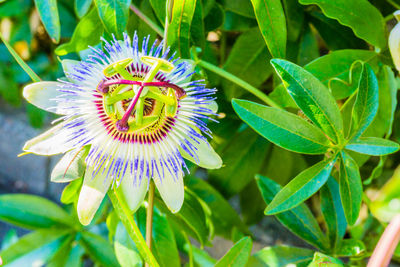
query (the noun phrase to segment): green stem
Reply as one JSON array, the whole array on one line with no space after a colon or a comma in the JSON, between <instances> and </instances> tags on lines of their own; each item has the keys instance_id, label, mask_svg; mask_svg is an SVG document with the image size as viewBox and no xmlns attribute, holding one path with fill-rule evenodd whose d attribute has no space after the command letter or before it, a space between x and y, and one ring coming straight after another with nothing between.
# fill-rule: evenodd
<instances>
[{"instance_id":1,"label":"green stem","mask_svg":"<svg viewBox=\"0 0 400 267\"><path fill-rule=\"evenodd\" d=\"M159 265L155 258L147 246L145 241L136 223L133 218L133 216L130 210L127 205L119 195L115 188L109 190L108 195L117 214L127 231L129 235L136 245L138 249L140 254L143 258L150 266L159 267Z\"/></svg>"},{"instance_id":2,"label":"green stem","mask_svg":"<svg viewBox=\"0 0 400 267\"><path fill-rule=\"evenodd\" d=\"M162 28L160 27L148 17L141 11L140 11L138 7L133 4L131 4L130 7L131 10L142 20L155 31L158 35L163 36L164 32Z\"/></svg>"},{"instance_id":3,"label":"green stem","mask_svg":"<svg viewBox=\"0 0 400 267\"><path fill-rule=\"evenodd\" d=\"M387 3L391 4L392 6L399 10L400 10L400 5L391 0L387 0Z\"/></svg>"},{"instance_id":4,"label":"green stem","mask_svg":"<svg viewBox=\"0 0 400 267\"><path fill-rule=\"evenodd\" d=\"M153 218L154 204L154 200L155 186L153 181L150 182L150 183L148 195L148 203L146 219L146 242L149 249L151 250L152 240L152 230Z\"/></svg>"},{"instance_id":5,"label":"green stem","mask_svg":"<svg viewBox=\"0 0 400 267\"><path fill-rule=\"evenodd\" d=\"M230 73L212 64L202 60L200 60L196 62L200 66L211 71L232 82L241 87L260 99L261 100L272 107L281 108L282 108L280 105L275 102L265 94L261 91L255 87L245 81Z\"/></svg>"}]
</instances>

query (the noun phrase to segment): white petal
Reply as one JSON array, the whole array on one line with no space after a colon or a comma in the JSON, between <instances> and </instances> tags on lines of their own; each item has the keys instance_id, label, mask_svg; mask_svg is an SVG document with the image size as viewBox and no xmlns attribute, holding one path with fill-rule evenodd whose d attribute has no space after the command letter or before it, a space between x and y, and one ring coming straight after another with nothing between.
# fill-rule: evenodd
<instances>
[{"instance_id":1,"label":"white petal","mask_svg":"<svg viewBox=\"0 0 400 267\"><path fill-rule=\"evenodd\" d=\"M164 171L164 178L161 180L158 176L154 175L153 179L158 190L161 196L165 203L172 213L176 213L181 209L184 199L184 193L183 172L181 171L179 172L177 181L175 181L173 177L168 171Z\"/></svg>"},{"instance_id":2,"label":"white petal","mask_svg":"<svg viewBox=\"0 0 400 267\"><path fill-rule=\"evenodd\" d=\"M131 211L134 212L138 209L143 202L147 192L148 186L148 181L147 177L143 177L140 186L138 180L135 184L134 181L133 174L132 176L128 170L127 172L123 178L123 179L117 190L119 194L125 201L128 205Z\"/></svg>"},{"instance_id":3,"label":"white petal","mask_svg":"<svg viewBox=\"0 0 400 267\"><path fill-rule=\"evenodd\" d=\"M201 143L199 144L195 142L190 138L188 137L186 138L195 148L196 146L197 150L195 150L195 157L193 157L187 153L184 149L180 148L181 155L186 159L196 164L201 167L209 169L217 169L221 167L222 165L222 160L219 155L215 152L211 145L206 141L201 139L196 139ZM193 154L193 151L190 152Z\"/></svg>"},{"instance_id":4,"label":"white petal","mask_svg":"<svg viewBox=\"0 0 400 267\"><path fill-rule=\"evenodd\" d=\"M65 59L61 61L62 66L64 73L70 73L74 72L74 66L78 66L80 63L81 62L77 60Z\"/></svg>"},{"instance_id":5,"label":"white petal","mask_svg":"<svg viewBox=\"0 0 400 267\"><path fill-rule=\"evenodd\" d=\"M113 180L111 177L107 177L107 170L105 171L100 170L95 177L92 176L93 172L93 167L87 167L83 183L79 197L77 206L77 210L79 221L84 225L88 225L92 220L101 203Z\"/></svg>"},{"instance_id":6,"label":"white petal","mask_svg":"<svg viewBox=\"0 0 400 267\"><path fill-rule=\"evenodd\" d=\"M57 82L38 82L36 83L30 84L24 87L23 91L23 95L26 100L32 104L44 110L50 111L62 115L67 114L66 108L57 108L58 104L55 99L58 96L63 94L57 90L61 87L61 83Z\"/></svg>"},{"instance_id":7,"label":"white petal","mask_svg":"<svg viewBox=\"0 0 400 267\"><path fill-rule=\"evenodd\" d=\"M69 145L66 145L66 141L68 140L70 132L62 127L69 121L65 121L67 122L60 123L38 136L26 142L23 148L24 151L40 155L54 155L67 152L73 148Z\"/></svg>"},{"instance_id":8,"label":"white petal","mask_svg":"<svg viewBox=\"0 0 400 267\"><path fill-rule=\"evenodd\" d=\"M87 147L82 149L75 149L66 153L55 166L51 174L51 182L63 183L72 181L83 176L86 167L85 164L85 158L87 155L89 150Z\"/></svg>"}]
</instances>

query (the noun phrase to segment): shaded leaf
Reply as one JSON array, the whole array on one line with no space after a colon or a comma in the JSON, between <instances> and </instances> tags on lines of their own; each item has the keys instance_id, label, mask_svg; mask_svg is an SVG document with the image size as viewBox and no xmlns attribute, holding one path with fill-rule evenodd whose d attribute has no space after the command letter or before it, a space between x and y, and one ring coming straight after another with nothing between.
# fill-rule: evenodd
<instances>
[{"instance_id":1,"label":"shaded leaf","mask_svg":"<svg viewBox=\"0 0 400 267\"><path fill-rule=\"evenodd\" d=\"M58 43L60 39L60 34L61 32L59 15L57 5L57 1L55 0L35 0L35 4L42 22L46 30L51 38L53 42Z\"/></svg>"},{"instance_id":2,"label":"shaded leaf","mask_svg":"<svg viewBox=\"0 0 400 267\"><path fill-rule=\"evenodd\" d=\"M399 144L389 140L375 137L362 137L357 140L349 142L346 146L345 148L356 152L364 154L377 156L390 154L396 152L399 148Z\"/></svg>"},{"instance_id":3,"label":"shaded leaf","mask_svg":"<svg viewBox=\"0 0 400 267\"><path fill-rule=\"evenodd\" d=\"M131 0L95 0L96 5L100 19L108 33L112 33L116 35L117 38L122 38L122 34L124 31L128 22L129 8Z\"/></svg>"},{"instance_id":4,"label":"shaded leaf","mask_svg":"<svg viewBox=\"0 0 400 267\"><path fill-rule=\"evenodd\" d=\"M276 246L272 247L266 247L258 251L250 257L247 267L276 267L287 266L291 264L294 264L299 267L306 266L313 258L314 251L307 249L298 247L280 246Z\"/></svg>"},{"instance_id":5,"label":"shaded leaf","mask_svg":"<svg viewBox=\"0 0 400 267\"><path fill-rule=\"evenodd\" d=\"M104 238L99 235L93 233L87 232L82 232L82 237L80 243L86 250L92 259L94 261L99 263L104 266L120 266L116 258L111 246Z\"/></svg>"},{"instance_id":6,"label":"shaded leaf","mask_svg":"<svg viewBox=\"0 0 400 267\"><path fill-rule=\"evenodd\" d=\"M88 11L90 7L93 0L75 0L74 2L74 6L75 12L79 18L82 18Z\"/></svg>"}]
</instances>

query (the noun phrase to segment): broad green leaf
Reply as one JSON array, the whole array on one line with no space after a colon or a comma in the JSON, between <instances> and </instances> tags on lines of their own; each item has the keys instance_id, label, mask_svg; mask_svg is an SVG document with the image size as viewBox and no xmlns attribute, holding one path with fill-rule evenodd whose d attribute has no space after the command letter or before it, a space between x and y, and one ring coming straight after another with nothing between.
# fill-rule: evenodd
<instances>
[{"instance_id":1,"label":"broad green leaf","mask_svg":"<svg viewBox=\"0 0 400 267\"><path fill-rule=\"evenodd\" d=\"M80 243L74 243L72 244L72 248L69 252L66 264L65 265L65 266L72 267L82 267L83 261L83 257L85 253L84 249L78 244Z\"/></svg>"},{"instance_id":2,"label":"broad green leaf","mask_svg":"<svg viewBox=\"0 0 400 267\"><path fill-rule=\"evenodd\" d=\"M342 242L340 247L338 251L336 251L336 255L339 257L358 257L363 255L366 251L366 247L362 240L356 239L344 239Z\"/></svg>"},{"instance_id":3,"label":"broad green leaf","mask_svg":"<svg viewBox=\"0 0 400 267\"><path fill-rule=\"evenodd\" d=\"M329 50L347 49L352 48L356 49L367 48L366 43L362 40L357 38L354 34L351 29L342 25L335 20L327 17L320 12L316 11L310 13L309 19L312 24L318 31L321 37L325 42Z\"/></svg>"},{"instance_id":4,"label":"broad green leaf","mask_svg":"<svg viewBox=\"0 0 400 267\"><path fill-rule=\"evenodd\" d=\"M271 57L258 28L254 28L245 32L238 37L231 50L223 68L230 73L248 82L253 86L258 87L272 74L273 70L270 64L268 63ZM226 80L223 80L223 87L228 99L241 96L245 91L236 85Z\"/></svg>"},{"instance_id":5,"label":"broad green leaf","mask_svg":"<svg viewBox=\"0 0 400 267\"><path fill-rule=\"evenodd\" d=\"M223 23L222 28L221 30L225 31L242 32L250 30L252 28L257 28L258 30L258 25L256 20L242 16L236 13L234 13L230 11L226 11L224 14L224 19ZM262 42L265 48L268 49L266 48L264 39L261 37L262 38Z\"/></svg>"},{"instance_id":6,"label":"broad green leaf","mask_svg":"<svg viewBox=\"0 0 400 267\"><path fill-rule=\"evenodd\" d=\"M214 266L217 261L208 254L206 250L203 250L198 248L194 246L192 246L193 258L194 262L199 266L204 267L214 267Z\"/></svg>"},{"instance_id":7,"label":"broad green leaf","mask_svg":"<svg viewBox=\"0 0 400 267\"><path fill-rule=\"evenodd\" d=\"M300 4L307 5L314 4L318 5L326 16L337 20L342 24L351 28L357 36L365 40L375 46L382 48L386 48L386 43L384 21L383 17L379 11L370 3L366 0L354 0L350 1L344 0L337 0L333 2L328 0L300 0Z\"/></svg>"},{"instance_id":8,"label":"broad green leaf","mask_svg":"<svg viewBox=\"0 0 400 267\"><path fill-rule=\"evenodd\" d=\"M206 33L207 32L212 31L218 28L224 23L225 15L224 11L222 7L219 3L215 3L212 7L212 8L208 14L204 19L204 24Z\"/></svg>"},{"instance_id":9,"label":"broad green leaf","mask_svg":"<svg viewBox=\"0 0 400 267\"><path fill-rule=\"evenodd\" d=\"M171 17L169 19L170 23L168 27L167 40L169 46L171 46L172 51L177 51L179 56L183 58L190 58L190 29L196 5L196 1L174 0L173 4Z\"/></svg>"},{"instance_id":10,"label":"broad green leaf","mask_svg":"<svg viewBox=\"0 0 400 267\"><path fill-rule=\"evenodd\" d=\"M362 200L362 196L363 192L361 179L358 166L357 164L346 152L342 151L341 154L339 188L340 186L340 193L341 199L347 222L349 225L353 225L356 221L358 217L360 211Z\"/></svg>"},{"instance_id":11,"label":"broad green leaf","mask_svg":"<svg viewBox=\"0 0 400 267\"><path fill-rule=\"evenodd\" d=\"M79 18L82 18L88 11L91 5L93 0L75 0L74 2L74 6L75 12Z\"/></svg>"},{"instance_id":12,"label":"broad green leaf","mask_svg":"<svg viewBox=\"0 0 400 267\"><path fill-rule=\"evenodd\" d=\"M266 205L263 200L260 190L259 190L256 182L254 179L239 193L240 203L240 207L241 215L243 222L247 225L251 225L256 224L262 220L264 216L264 212ZM271 154L267 158L272 159ZM237 232L237 228L233 229ZM232 234L231 237L232 239Z\"/></svg>"},{"instance_id":13,"label":"broad green leaf","mask_svg":"<svg viewBox=\"0 0 400 267\"><path fill-rule=\"evenodd\" d=\"M334 252L341 241L346 231L347 223L345 219L345 215L341 201L340 196L339 186L335 179L331 176L328 180L326 184L322 187L320 193L321 209L327 228L327 233L331 243L331 247Z\"/></svg>"},{"instance_id":14,"label":"broad green leaf","mask_svg":"<svg viewBox=\"0 0 400 267\"><path fill-rule=\"evenodd\" d=\"M60 39L60 34L61 32L59 15L57 5L57 1L55 0L34 0L35 4L42 22L47 32L51 38L54 43L58 43Z\"/></svg>"},{"instance_id":15,"label":"broad green leaf","mask_svg":"<svg viewBox=\"0 0 400 267\"><path fill-rule=\"evenodd\" d=\"M62 56L72 52L78 52L87 49L89 45L94 46L100 42L100 38L103 32L103 27L95 8L94 7L91 11L82 18L76 27L72 37L70 41L57 47L54 52L59 56Z\"/></svg>"},{"instance_id":16,"label":"broad green leaf","mask_svg":"<svg viewBox=\"0 0 400 267\"><path fill-rule=\"evenodd\" d=\"M82 238L80 239L80 243L86 250L93 261L99 263L104 266L120 266L116 258L112 248L110 244L104 238L99 235L93 233L87 232L82 232Z\"/></svg>"},{"instance_id":17,"label":"broad green leaf","mask_svg":"<svg viewBox=\"0 0 400 267\"><path fill-rule=\"evenodd\" d=\"M56 204L44 198L38 196L19 194L4 194L0 196L0 219L18 226L30 229L47 228L57 225L73 226L75 223L71 216Z\"/></svg>"},{"instance_id":18,"label":"broad green leaf","mask_svg":"<svg viewBox=\"0 0 400 267\"><path fill-rule=\"evenodd\" d=\"M115 254L121 266L128 267L139 267L143 266L143 263L139 253L136 248L135 244L130 238L125 229L120 222L117 227L115 235L114 248Z\"/></svg>"},{"instance_id":19,"label":"broad green leaf","mask_svg":"<svg viewBox=\"0 0 400 267\"><path fill-rule=\"evenodd\" d=\"M284 85L293 99L306 116L320 128L331 138L336 142L340 142L343 137L343 121L338 107L334 98L327 88L313 75L299 66L285 60L277 59L272 59L271 63L282 80Z\"/></svg>"},{"instance_id":20,"label":"broad green leaf","mask_svg":"<svg viewBox=\"0 0 400 267\"><path fill-rule=\"evenodd\" d=\"M269 142L250 129L249 128L228 138L229 142L223 149L221 145L220 147L221 151L218 151L222 158L225 166L219 169L210 171L210 180L214 186L216 186L224 195L231 196L240 192L253 178L255 174L259 171L262 166L263 162L267 155L268 148L271 144Z\"/></svg>"},{"instance_id":21,"label":"broad green leaf","mask_svg":"<svg viewBox=\"0 0 400 267\"><path fill-rule=\"evenodd\" d=\"M34 262L39 262L46 263L58 250L68 232L67 230L59 229L41 229L34 232L28 234L19 239L18 241L0 253L0 257L2 258L4 266L30 266Z\"/></svg>"},{"instance_id":22,"label":"broad green leaf","mask_svg":"<svg viewBox=\"0 0 400 267\"><path fill-rule=\"evenodd\" d=\"M399 144L389 140L381 138L373 137L362 137L357 140L349 142L346 146L345 148L356 152L364 154L377 156L390 154L396 152L399 148Z\"/></svg>"},{"instance_id":23,"label":"broad green leaf","mask_svg":"<svg viewBox=\"0 0 400 267\"><path fill-rule=\"evenodd\" d=\"M108 33L115 34L117 38L122 38L122 34L125 30L128 21L129 11L129 7L132 0L94 0L96 5L100 19Z\"/></svg>"},{"instance_id":24,"label":"broad green leaf","mask_svg":"<svg viewBox=\"0 0 400 267\"><path fill-rule=\"evenodd\" d=\"M215 265L214 267L223 267L227 266L236 267L246 266L246 264L250 256L252 245L252 241L250 237L244 237L236 243L235 244Z\"/></svg>"},{"instance_id":25,"label":"broad green leaf","mask_svg":"<svg viewBox=\"0 0 400 267\"><path fill-rule=\"evenodd\" d=\"M351 137L355 139L359 138L362 134L372 122L376 114L377 114L379 102L378 101L379 92L378 87L378 82L376 77L372 69L368 64L364 64L363 67L359 82L357 97L353 107L352 116L353 123L352 126L355 132Z\"/></svg>"},{"instance_id":26,"label":"broad green leaf","mask_svg":"<svg viewBox=\"0 0 400 267\"><path fill-rule=\"evenodd\" d=\"M298 175L292 180L278 193L267 207L264 214L269 215L276 214L293 208L297 206L313 195L317 191L323 186L328 179L336 159L332 159L328 160L322 161L305 170Z\"/></svg>"},{"instance_id":27,"label":"broad green leaf","mask_svg":"<svg viewBox=\"0 0 400 267\"><path fill-rule=\"evenodd\" d=\"M292 232L298 236L314 246L323 250L328 248L328 246L326 237L321 230L317 221L313 215L308 207L304 203L290 210L281 213L276 215L276 218L287 228ZM256 177L257 183L266 204L270 204L275 195L281 190L281 186L272 180L266 177L258 175Z\"/></svg>"},{"instance_id":28,"label":"broad green leaf","mask_svg":"<svg viewBox=\"0 0 400 267\"><path fill-rule=\"evenodd\" d=\"M258 251L250 257L247 267L276 267L289 266L292 264L299 267L305 267L313 258L314 251L312 250L298 247L280 246L275 246L273 247L266 247Z\"/></svg>"},{"instance_id":29,"label":"broad green leaf","mask_svg":"<svg viewBox=\"0 0 400 267\"><path fill-rule=\"evenodd\" d=\"M247 233L248 231L247 227L244 224L237 213L225 199L221 194L205 181L201 179L195 178L190 178L186 184L193 192L209 206L212 211L211 216L215 230L216 234L221 234L225 237L229 239L235 226L242 232Z\"/></svg>"},{"instance_id":30,"label":"broad green leaf","mask_svg":"<svg viewBox=\"0 0 400 267\"><path fill-rule=\"evenodd\" d=\"M237 0L233 1L229 0L221 0L222 4L225 9L233 12L245 17L252 18L254 18L254 13L253 8L249 0Z\"/></svg>"},{"instance_id":31,"label":"broad green leaf","mask_svg":"<svg viewBox=\"0 0 400 267\"><path fill-rule=\"evenodd\" d=\"M166 12L166 7L167 1L165 0L152 0L148 1L150 2L152 9L153 9L156 16L160 23L164 26L165 22Z\"/></svg>"},{"instance_id":32,"label":"broad green leaf","mask_svg":"<svg viewBox=\"0 0 400 267\"><path fill-rule=\"evenodd\" d=\"M156 208L153 215L152 248L152 253L156 258L161 267L177 267L181 266L179 258L179 254L174 233L169 223L165 214L163 214ZM139 227L144 236L146 230L146 209L139 209L135 214L136 219Z\"/></svg>"},{"instance_id":33,"label":"broad green leaf","mask_svg":"<svg viewBox=\"0 0 400 267\"><path fill-rule=\"evenodd\" d=\"M80 178L82 178L86 169L85 159L89 151L89 147L85 147L82 149L77 149L67 152L60 160L55 166L52 171L50 178L52 182L60 182L58 183L68 182Z\"/></svg>"},{"instance_id":34,"label":"broad green leaf","mask_svg":"<svg viewBox=\"0 0 400 267\"><path fill-rule=\"evenodd\" d=\"M206 40L206 35L204 27L203 12L203 8L202 1L200 0L195 2L197 3L196 4L190 29L191 38L192 38L194 45L198 46L199 47L203 50L205 46Z\"/></svg>"},{"instance_id":35,"label":"broad green leaf","mask_svg":"<svg viewBox=\"0 0 400 267\"><path fill-rule=\"evenodd\" d=\"M378 71L378 62L384 60L381 55L373 51L350 49L334 51L311 62L304 67L308 71L321 81L324 85L328 86L335 98L340 99L347 97L356 90L361 73L362 65L360 64L352 64L356 61L362 61L371 65L374 71Z\"/></svg>"},{"instance_id":36,"label":"broad green leaf","mask_svg":"<svg viewBox=\"0 0 400 267\"><path fill-rule=\"evenodd\" d=\"M298 116L280 109L265 106L245 100L233 99L232 104L234 109L241 119L244 121L258 133L275 144L289 150L296 152L310 154L322 154L326 152L329 147L329 142L321 130Z\"/></svg>"},{"instance_id":37,"label":"broad green leaf","mask_svg":"<svg viewBox=\"0 0 400 267\"><path fill-rule=\"evenodd\" d=\"M285 58L286 52L287 32L285 15L280 1L268 0L251 0L254 10L259 26L261 32L267 45L270 52L273 57Z\"/></svg>"},{"instance_id":38,"label":"broad green leaf","mask_svg":"<svg viewBox=\"0 0 400 267\"><path fill-rule=\"evenodd\" d=\"M344 267L343 263L338 259L328 256L319 252L315 252L313 259L313 261L307 266L310 267L319 267L323 266L336 267Z\"/></svg>"}]
</instances>

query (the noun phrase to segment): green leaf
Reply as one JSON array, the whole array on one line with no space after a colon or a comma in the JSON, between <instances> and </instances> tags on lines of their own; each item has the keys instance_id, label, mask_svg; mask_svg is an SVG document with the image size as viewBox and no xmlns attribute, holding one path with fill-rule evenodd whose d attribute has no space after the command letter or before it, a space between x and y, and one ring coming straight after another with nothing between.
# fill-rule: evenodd
<instances>
[{"instance_id":1,"label":"green leaf","mask_svg":"<svg viewBox=\"0 0 400 267\"><path fill-rule=\"evenodd\" d=\"M236 267L246 266L246 264L250 256L252 245L252 241L250 237L244 237L236 243L235 244L215 265L214 267L223 267L227 266Z\"/></svg>"},{"instance_id":2,"label":"green leaf","mask_svg":"<svg viewBox=\"0 0 400 267\"><path fill-rule=\"evenodd\" d=\"M338 259L334 258L318 252L315 252L313 260L308 266L309 267L319 267L323 266L338 267L344 267L343 263Z\"/></svg>"},{"instance_id":3,"label":"green leaf","mask_svg":"<svg viewBox=\"0 0 400 267\"><path fill-rule=\"evenodd\" d=\"M85 159L89 151L89 147L85 147L79 150L78 149L67 152L54 167L51 174L51 181L60 183L67 182L80 178L82 178L86 169Z\"/></svg>"},{"instance_id":4,"label":"green leaf","mask_svg":"<svg viewBox=\"0 0 400 267\"><path fill-rule=\"evenodd\" d=\"M312 24L318 31L321 37L325 42L329 50L333 50L355 48L367 48L366 43L362 40L357 38L354 34L351 29L342 25L335 20L327 17L320 12L316 11L310 13L309 19Z\"/></svg>"},{"instance_id":5,"label":"green leaf","mask_svg":"<svg viewBox=\"0 0 400 267\"><path fill-rule=\"evenodd\" d=\"M76 202L78 200L79 194L83 181L83 179L76 179L72 181L71 181L64 189L61 195L60 201L65 204L68 204Z\"/></svg>"},{"instance_id":6,"label":"green leaf","mask_svg":"<svg viewBox=\"0 0 400 267\"><path fill-rule=\"evenodd\" d=\"M272 59L271 63L282 80L284 85L295 102L308 118L312 121L336 142L340 142L343 137L343 121L338 107L334 98L327 88L313 75L299 66L285 60L277 59Z\"/></svg>"},{"instance_id":7,"label":"green leaf","mask_svg":"<svg viewBox=\"0 0 400 267\"><path fill-rule=\"evenodd\" d=\"M47 228L57 225L64 225L73 226L75 223L71 216L56 204L44 198L38 196L19 194L4 194L0 196L0 219L18 226L30 229Z\"/></svg>"},{"instance_id":8,"label":"green leaf","mask_svg":"<svg viewBox=\"0 0 400 267\"><path fill-rule=\"evenodd\" d=\"M239 78L240 78L248 82L253 86L258 87L272 74L273 70L270 64L268 63L271 57L266 47L263 39L258 28L253 28L241 34L234 44L224 65L223 69ZM228 99L241 96L246 91L229 81L223 79L223 87Z\"/></svg>"},{"instance_id":9,"label":"green leaf","mask_svg":"<svg viewBox=\"0 0 400 267\"><path fill-rule=\"evenodd\" d=\"M169 19L170 23L168 27L167 38L168 45L171 46L171 51L177 51L179 56L183 58L190 58L190 29L196 5L196 1L174 0L173 4L171 17Z\"/></svg>"},{"instance_id":10,"label":"green leaf","mask_svg":"<svg viewBox=\"0 0 400 267\"><path fill-rule=\"evenodd\" d=\"M99 235L93 233L87 232L82 232L82 238L80 239L80 243L86 250L92 259L94 261L99 263L104 266L120 266L114 254L113 250L111 246L104 238Z\"/></svg>"},{"instance_id":11,"label":"green leaf","mask_svg":"<svg viewBox=\"0 0 400 267\"><path fill-rule=\"evenodd\" d=\"M292 180L278 193L267 207L265 211L265 215L270 215L279 213L293 208L297 206L313 195L317 191L323 186L328 179L336 159L322 161L305 170L298 175Z\"/></svg>"},{"instance_id":12,"label":"green leaf","mask_svg":"<svg viewBox=\"0 0 400 267\"><path fill-rule=\"evenodd\" d=\"M244 224L237 213L225 199L221 194L205 181L201 179L195 178L191 178L186 184L195 194L207 204L212 211L211 216L215 230L216 234L222 234L226 238L230 238L232 234L233 229L236 227L244 233L248 233L248 229Z\"/></svg>"},{"instance_id":13,"label":"green leaf","mask_svg":"<svg viewBox=\"0 0 400 267\"><path fill-rule=\"evenodd\" d=\"M259 171L262 166L263 162L267 155L268 148L271 144L269 142L250 129L248 129L237 133L229 138L229 142L222 151L218 151L222 158L225 166L219 169L210 171L210 179L213 185L217 187L219 191L226 195L231 196L240 192L253 178L255 174Z\"/></svg>"},{"instance_id":14,"label":"green leaf","mask_svg":"<svg viewBox=\"0 0 400 267\"><path fill-rule=\"evenodd\" d=\"M353 107L352 114L352 118L353 122L352 127L356 132L352 135L352 138L356 139L362 135L362 134L372 122L378 110L378 98L379 92L377 79L372 69L368 64L364 64L363 67L359 82L357 97Z\"/></svg>"},{"instance_id":15,"label":"green leaf","mask_svg":"<svg viewBox=\"0 0 400 267\"><path fill-rule=\"evenodd\" d=\"M94 46L100 42L100 38L103 32L103 27L95 8L94 7L91 11L82 18L76 27L72 37L70 41L57 47L54 52L59 56L62 56L72 52L78 52L86 49L90 46Z\"/></svg>"},{"instance_id":16,"label":"green leaf","mask_svg":"<svg viewBox=\"0 0 400 267\"><path fill-rule=\"evenodd\" d=\"M359 169L357 164L346 152L342 151L341 153L340 174L340 180L339 182L341 199L345 214L348 225L353 225L356 221L358 217L361 207L363 190L362 185Z\"/></svg>"},{"instance_id":17,"label":"green leaf","mask_svg":"<svg viewBox=\"0 0 400 267\"><path fill-rule=\"evenodd\" d=\"M18 241L0 253L0 257L2 258L4 266L31 266L32 263L36 261L46 263L58 250L68 232L67 230L59 229L41 229L34 232L28 234L19 239Z\"/></svg>"},{"instance_id":18,"label":"green leaf","mask_svg":"<svg viewBox=\"0 0 400 267\"><path fill-rule=\"evenodd\" d=\"M198 266L205 267L214 267L214 266L217 261L208 254L206 250L203 250L198 248L194 246L192 246L193 258L194 262L198 264Z\"/></svg>"},{"instance_id":19,"label":"green leaf","mask_svg":"<svg viewBox=\"0 0 400 267\"><path fill-rule=\"evenodd\" d=\"M399 148L399 144L389 140L381 138L373 137L362 137L357 140L349 142L346 146L345 148L356 152L364 154L377 156L390 154L396 152Z\"/></svg>"},{"instance_id":20,"label":"green leaf","mask_svg":"<svg viewBox=\"0 0 400 267\"><path fill-rule=\"evenodd\" d=\"M300 42L297 60L298 64L302 66L319 57L319 50L318 43L316 37L309 26L307 25L305 28L303 33L299 41L301 41Z\"/></svg>"},{"instance_id":21,"label":"green leaf","mask_svg":"<svg viewBox=\"0 0 400 267\"><path fill-rule=\"evenodd\" d=\"M12 230L8 230L5 234L2 241L0 250L2 251L6 249L18 241L18 237L15 229L10 229Z\"/></svg>"},{"instance_id":22,"label":"green leaf","mask_svg":"<svg viewBox=\"0 0 400 267\"><path fill-rule=\"evenodd\" d=\"M200 1L196 1L196 4L190 29L191 38L192 38L194 45L198 46L199 47L203 50L205 47L206 39L206 35L204 26L203 13L203 8L202 1L198 0Z\"/></svg>"},{"instance_id":23,"label":"green leaf","mask_svg":"<svg viewBox=\"0 0 400 267\"><path fill-rule=\"evenodd\" d=\"M363 255L366 251L366 247L364 243L360 240L356 239L346 239L342 241L340 248L335 254L339 257L358 257Z\"/></svg>"},{"instance_id":24,"label":"green leaf","mask_svg":"<svg viewBox=\"0 0 400 267\"><path fill-rule=\"evenodd\" d=\"M93 0L75 0L74 2L74 6L75 12L79 18L82 18L88 11L91 5Z\"/></svg>"},{"instance_id":25,"label":"green leaf","mask_svg":"<svg viewBox=\"0 0 400 267\"><path fill-rule=\"evenodd\" d=\"M60 34L61 32L59 16L57 5L57 1L55 0L34 0L35 4L42 22L46 30L51 38L53 42L58 43L60 39Z\"/></svg>"},{"instance_id":26,"label":"green leaf","mask_svg":"<svg viewBox=\"0 0 400 267\"><path fill-rule=\"evenodd\" d=\"M244 121L258 133L275 144L289 150L296 152L310 154L323 154L329 149L329 142L321 130L298 116L280 109L265 106L245 100L233 99L232 104L234 109L240 118Z\"/></svg>"},{"instance_id":27,"label":"green leaf","mask_svg":"<svg viewBox=\"0 0 400 267\"><path fill-rule=\"evenodd\" d=\"M233 1L227 0L222 0L221 2L225 9L233 12L242 16L250 18L254 18L254 13L253 8L251 4L248 0L237 0Z\"/></svg>"},{"instance_id":28,"label":"green leaf","mask_svg":"<svg viewBox=\"0 0 400 267\"><path fill-rule=\"evenodd\" d=\"M215 30L221 26L224 23L225 15L224 11L222 7L219 3L215 3L210 11L204 19L205 32L206 31L207 32Z\"/></svg>"},{"instance_id":29,"label":"green leaf","mask_svg":"<svg viewBox=\"0 0 400 267\"><path fill-rule=\"evenodd\" d=\"M285 15L280 1L268 0L251 0L256 16L259 26L261 32L267 45L270 52L273 57L285 58L286 52L287 32Z\"/></svg>"},{"instance_id":30,"label":"green leaf","mask_svg":"<svg viewBox=\"0 0 400 267\"><path fill-rule=\"evenodd\" d=\"M361 74L362 64L352 64L356 61L362 61L368 63L376 71L378 70L377 66L379 61L384 60L381 55L373 51L350 49L334 51L311 62L304 67L308 71L321 81L326 86L328 86L335 98L340 99L345 98L352 94L357 89L359 78Z\"/></svg>"},{"instance_id":31,"label":"green leaf","mask_svg":"<svg viewBox=\"0 0 400 267\"><path fill-rule=\"evenodd\" d=\"M128 21L129 11L129 7L132 0L95 0L95 1L100 19L108 33L115 34L117 38L122 39L122 34L125 30Z\"/></svg>"},{"instance_id":32,"label":"green leaf","mask_svg":"<svg viewBox=\"0 0 400 267\"><path fill-rule=\"evenodd\" d=\"M366 0L354 0L350 1L344 0L338 0L333 2L328 0L300 0L300 4L307 5L314 4L318 5L326 16L337 20L342 24L349 27L354 31L355 35L380 48L386 48L386 43L384 21L383 17L379 11L370 3Z\"/></svg>"},{"instance_id":33,"label":"green leaf","mask_svg":"<svg viewBox=\"0 0 400 267\"><path fill-rule=\"evenodd\" d=\"M75 234L72 234L63 239L63 240L60 245L59 243L58 250L52 257L49 261L46 267L55 267L64 266L67 262L73 241L75 240Z\"/></svg>"},{"instance_id":34,"label":"green leaf","mask_svg":"<svg viewBox=\"0 0 400 267\"><path fill-rule=\"evenodd\" d=\"M308 207L304 203L290 210L281 213L276 215L276 218L287 228L292 232L298 236L314 246L323 250L327 248L327 241L326 237L321 230L317 221L313 215ZM266 177L258 175L256 178L257 183L266 204L270 204L275 195L281 190L281 186L272 180Z\"/></svg>"},{"instance_id":35,"label":"green leaf","mask_svg":"<svg viewBox=\"0 0 400 267\"><path fill-rule=\"evenodd\" d=\"M247 267L276 267L289 266L292 264L299 267L306 266L313 258L314 251L312 250L298 247L280 246L275 246L273 247L266 247L258 251L250 257Z\"/></svg>"},{"instance_id":36,"label":"green leaf","mask_svg":"<svg viewBox=\"0 0 400 267\"><path fill-rule=\"evenodd\" d=\"M130 239L128 234L121 222L117 227L115 236L114 247L114 251L120 265L126 267L139 267L143 266L142 260L134 242Z\"/></svg>"},{"instance_id":37,"label":"green leaf","mask_svg":"<svg viewBox=\"0 0 400 267\"><path fill-rule=\"evenodd\" d=\"M177 267L181 266L179 258L179 254L177 246L175 237L172 229L167 219L165 214L163 214L155 207L153 216L152 247L152 252L156 258L161 267ZM135 214L139 227L144 235L146 231L146 209L139 209Z\"/></svg>"},{"instance_id":38,"label":"green leaf","mask_svg":"<svg viewBox=\"0 0 400 267\"><path fill-rule=\"evenodd\" d=\"M320 192L321 202L321 209L327 228L327 233L331 243L331 247L334 251L341 241L346 231L347 223L345 219L345 215L341 201L340 196L339 186L335 179L331 176L328 180L326 184L322 187Z\"/></svg>"}]
</instances>

